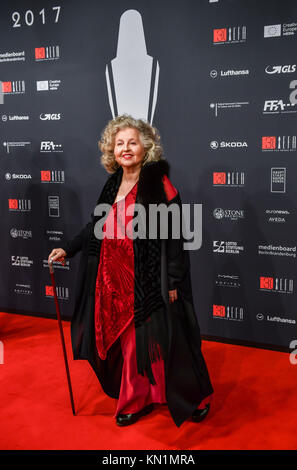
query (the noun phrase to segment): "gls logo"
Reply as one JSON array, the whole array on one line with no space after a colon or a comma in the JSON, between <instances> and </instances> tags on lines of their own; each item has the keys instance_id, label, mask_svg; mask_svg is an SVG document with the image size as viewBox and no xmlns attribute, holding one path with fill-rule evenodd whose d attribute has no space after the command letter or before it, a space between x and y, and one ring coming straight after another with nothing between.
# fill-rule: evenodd
<instances>
[{"instance_id":1,"label":"gls logo","mask_svg":"<svg viewBox=\"0 0 297 470\"><path fill-rule=\"evenodd\" d=\"M280 66L282 65L274 66L270 66L270 65L265 68L265 72L268 74L275 74L288 73L292 73L296 71L296 64L292 65L288 65Z\"/></svg>"},{"instance_id":2,"label":"gls logo","mask_svg":"<svg viewBox=\"0 0 297 470\"><path fill-rule=\"evenodd\" d=\"M47 114L43 113L41 114L40 115L40 119L43 120L60 120L61 116L61 113L55 114Z\"/></svg>"}]
</instances>

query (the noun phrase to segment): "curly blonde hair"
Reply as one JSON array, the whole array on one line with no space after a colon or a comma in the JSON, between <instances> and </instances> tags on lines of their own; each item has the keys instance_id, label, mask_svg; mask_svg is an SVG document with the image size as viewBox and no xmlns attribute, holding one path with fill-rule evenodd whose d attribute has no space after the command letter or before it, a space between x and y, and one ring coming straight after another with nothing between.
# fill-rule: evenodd
<instances>
[{"instance_id":1,"label":"curly blonde hair","mask_svg":"<svg viewBox=\"0 0 297 470\"><path fill-rule=\"evenodd\" d=\"M101 158L101 163L102 165L108 173L114 173L119 168L119 164L116 161L114 153L115 139L117 132L126 128L134 128L138 130L140 134L140 138L145 150L145 154L142 166L151 161L157 161L162 159L163 151L161 144L159 131L148 123L141 119L136 119L126 113L122 115L118 116L108 122L102 132L100 141L97 143L102 153Z\"/></svg>"}]
</instances>

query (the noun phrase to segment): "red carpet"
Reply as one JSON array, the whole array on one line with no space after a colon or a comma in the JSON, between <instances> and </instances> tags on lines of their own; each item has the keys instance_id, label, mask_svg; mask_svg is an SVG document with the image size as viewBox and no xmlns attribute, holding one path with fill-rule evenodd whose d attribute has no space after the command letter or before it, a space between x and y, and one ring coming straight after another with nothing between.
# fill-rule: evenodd
<instances>
[{"instance_id":1,"label":"red carpet","mask_svg":"<svg viewBox=\"0 0 297 470\"><path fill-rule=\"evenodd\" d=\"M129 427L119 428L112 417L117 401L106 396L87 361L72 361L69 322L63 322L74 392L74 398L78 416L72 415L57 321L48 319L0 313L0 339L4 344L4 364L0 364L1 385L0 390L1 417L0 426L0 450L34 450L41 449L48 450L121 449L170 450L215 449L297 449L296 425L297 419L296 394L297 378L297 367L289 363L289 354L207 341L203 341L203 349L215 391L211 412L206 420L200 424L187 421L178 429L173 422L166 405L158 405L152 413Z\"/></svg>"}]
</instances>

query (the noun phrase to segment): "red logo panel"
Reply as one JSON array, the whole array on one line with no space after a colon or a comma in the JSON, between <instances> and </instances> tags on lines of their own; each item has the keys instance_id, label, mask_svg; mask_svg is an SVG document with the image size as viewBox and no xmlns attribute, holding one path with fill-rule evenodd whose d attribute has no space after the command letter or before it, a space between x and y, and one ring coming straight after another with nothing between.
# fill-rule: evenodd
<instances>
[{"instance_id":1,"label":"red logo panel","mask_svg":"<svg viewBox=\"0 0 297 470\"><path fill-rule=\"evenodd\" d=\"M54 296L53 287L54 286L47 285L45 286L46 296Z\"/></svg>"},{"instance_id":2,"label":"red logo panel","mask_svg":"<svg viewBox=\"0 0 297 470\"><path fill-rule=\"evenodd\" d=\"M226 182L226 173L224 172L214 172L213 175L213 184L225 184Z\"/></svg>"},{"instance_id":3,"label":"red logo panel","mask_svg":"<svg viewBox=\"0 0 297 470\"><path fill-rule=\"evenodd\" d=\"M3 93L8 93L12 91L12 82L2 82L2 89Z\"/></svg>"},{"instance_id":4,"label":"red logo panel","mask_svg":"<svg viewBox=\"0 0 297 470\"><path fill-rule=\"evenodd\" d=\"M265 136L267 137L262 137L262 149L275 149L276 147L276 137L274 136Z\"/></svg>"},{"instance_id":5,"label":"red logo panel","mask_svg":"<svg viewBox=\"0 0 297 470\"><path fill-rule=\"evenodd\" d=\"M9 199L8 201L9 207L9 209L18 209L18 200L16 199Z\"/></svg>"},{"instance_id":6,"label":"red logo panel","mask_svg":"<svg viewBox=\"0 0 297 470\"><path fill-rule=\"evenodd\" d=\"M224 28L220 29L215 29L213 32L213 41L216 42L225 42L227 38L227 28Z\"/></svg>"},{"instance_id":7,"label":"red logo panel","mask_svg":"<svg viewBox=\"0 0 297 470\"><path fill-rule=\"evenodd\" d=\"M266 277L260 277L260 288L263 289L273 289L273 283L274 285L273 278L267 277Z\"/></svg>"},{"instance_id":8,"label":"red logo panel","mask_svg":"<svg viewBox=\"0 0 297 470\"><path fill-rule=\"evenodd\" d=\"M39 47L41 48L35 48L35 58L37 59L41 59L45 58L45 48L43 47Z\"/></svg>"},{"instance_id":9,"label":"red logo panel","mask_svg":"<svg viewBox=\"0 0 297 470\"><path fill-rule=\"evenodd\" d=\"M213 316L225 317L226 313L225 310L225 306L219 305L213 305Z\"/></svg>"},{"instance_id":10,"label":"red logo panel","mask_svg":"<svg viewBox=\"0 0 297 470\"><path fill-rule=\"evenodd\" d=\"M51 172L49 171L41 171L41 181L50 181L51 179Z\"/></svg>"}]
</instances>

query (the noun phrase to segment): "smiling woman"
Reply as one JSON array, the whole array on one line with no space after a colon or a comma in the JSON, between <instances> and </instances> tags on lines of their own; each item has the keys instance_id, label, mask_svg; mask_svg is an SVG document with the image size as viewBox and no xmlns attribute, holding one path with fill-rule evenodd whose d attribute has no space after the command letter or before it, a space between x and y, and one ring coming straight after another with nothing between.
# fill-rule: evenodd
<instances>
[{"instance_id":1,"label":"smiling woman","mask_svg":"<svg viewBox=\"0 0 297 470\"><path fill-rule=\"evenodd\" d=\"M126 196L138 180L139 174L145 154L145 150L138 130L134 128L127 128L117 132L115 139L115 144L114 151L115 159L119 166L122 166L124 172L122 182L116 198L116 202L120 199Z\"/></svg>"},{"instance_id":2,"label":"smiling woman","mask_svg":"<svg viewBox=\"0 0 297 470\"><path fill-rule=\"evenodd\" d=\"M153 403L167 404L175 424L179 426L188 418L199 423L208 413L213 390L201 349L200 331L193 304L188 251L183 248L184 240L173 238L170 233L167 239L149 237L150 223L146 224L146 237L131 237L127 235L127 227L135 216L135 204L142 205L147 215L152 204L178 205L182 214L180 195L169 179L169 162L164 158L158 131L146 122L128 115L121 115L110 121L103 131L99 146L102 152L101 163L110 175L101 192L96 207L106 205L110 208L106 218L96 211L87 225L74 239L48 255L55 260L70 258L82 249L74 311L71 324L71 334L74 359L87 359L93 368L104 390L110 397L118 399L115 415L116 422L120 427L132 424L153 410ZM111 218L117 230L115 237L96 237L96 224L104 223L103 230L106 236L106 224ZM118 234L118 228L123 228L124 236ZM127 214L127 207L134 209Z\"/></svg>"},{"instance_id":3,"label":"smiling woman","mask_svg":"<svg viewBox=\"0 0 297 470\"><path fill-rule=\"evenodd\" d=\"M103 131L101 139L99 142L99 147L102 153L101 162L106 171L112 174L118 169L121 164L121 162L115 157L117 149L116 140L122 140L122 144L119 143L120 147L124 143L120 134L122 130L130 132L128 139L135 139L135 145L137 146L141 143L144 150L144 154L142 164L153 161L159 161L164 153L160 141L160 136L158 130L141 120L136 120L128 115L122 115L109 122ZM129 149L133 154L133 148Z\"/></svg>"}]
</instances>

